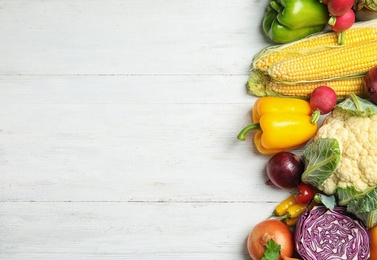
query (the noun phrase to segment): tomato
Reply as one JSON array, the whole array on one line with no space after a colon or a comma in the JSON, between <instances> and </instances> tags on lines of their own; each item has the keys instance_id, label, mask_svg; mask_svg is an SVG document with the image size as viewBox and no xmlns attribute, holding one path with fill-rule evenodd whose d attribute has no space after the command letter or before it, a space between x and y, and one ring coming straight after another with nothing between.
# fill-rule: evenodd
<instances>
[{"instance_id":1,"label":"tomato","mask_svg":"<svg viewBox=\"0 0 377 260\"><path fill-rule=\"evenodd\" d=\"M295 195L296 197L297 202L301 204L306 204L310 202L313 198L315 194L313 189L310 185L303 183L301 183L296 189Z\"/></svg>"},{"instance_id":2,"label":"tomato","mask_svg":"<svg viewBox=\"0 0 377 260\"><path fill-rule=\"evenodd\" d=\"M377 259L377 226L375 226L369 229L370 239L370 260Z\"/></svg>"}]
</instances>

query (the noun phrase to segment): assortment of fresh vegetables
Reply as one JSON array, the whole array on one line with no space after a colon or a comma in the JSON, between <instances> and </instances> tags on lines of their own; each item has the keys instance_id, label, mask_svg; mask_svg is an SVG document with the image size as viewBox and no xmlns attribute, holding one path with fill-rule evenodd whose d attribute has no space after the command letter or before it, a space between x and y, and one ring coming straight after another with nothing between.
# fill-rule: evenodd
<instances>
[{"instance_id":1,"label":"assortment of fresh vegetables","mask_svg":"<svg viewBox=\"0 0 377 260\"><path fill-rule=\"evenodd\" d=\"M275 207L273 214L275 218L283 221L289 226L295 226L297 222L300 215L307 210L309 210L318 204L314 199L315 193L312 186L302 183L300 183L295 189L295 191L288 197Z\"/></svg>"},{"instance_id":2,"label":"assortment of fresh vegetables","mask_svg":"<svg viewBox=\"0 0 377 260\"><path fill-rule=\"evenodd\" d=\"M364 78L366 73L372 68L377 65L377 53L374 48L377 44L377 19L369 21L356 23L349 29L344 32L346 36L343 41L343 45L338 45L338 34L334 32L330 32L318 34L287 44L268 46L255 55L253 59L251 74L247 84L248 93L258 96L278 96L309 97L312 91L318 86L325 85L334 89L338 97L345 98L350 93L354 93L361 96L365 93L364 86Z\"/></svg>"},{"instance_id":3,"label":"assortment of fresh vegetables","mask_svg":"<svg viewBox=\"0 0 377 260\"><path fill-rule=\"evenodd\" d=\"M377 19L363 16L362 12L366 10L374 15L377 11L377 0L271 0L263 20L263 31L273 41L280 44L267 47L254 56L251 73L247 86L248 93L258 97L252 109L252 123L241 130L237 138L244 141L250 131L254 136L254 145L261 154L270 156L266 163L267 184L290 191L289 195L276 206L272 215L255 226L249 234L247 245L250 256L255 260L300 259L304 260L359 259L377 260L377 43ZM303 147L302 156L292 151ZM325 23L329 28L328 32L323 30ZM324 119L319 126L319 117Z\"/></svg>"},{"instance_id":4,"label":"assortment of fresh vegetables","mask_svg":"<svg viewBox=\"0 0 377 260\"><path fill-rule=\"evenodd\" d=\"M323 32L327 23L333 31L337 33L338 43L343 45L343 32L347 30L357 21L371 20L377 17L377 0L270 0L270 1L263 19L262 26L264 32L267 37L274 42L280 44L294 42L316 33Z\"/></svg>"},{"instance_id":5,"label":"assortment of fresh vegetables","mask_svg":"<svg viewBox=\"0 0 377 260\"><path fill-rule=\"evenodd\" d=\"M369 228L377 224L377 191L375 191L377 184L377 151L376 147L377 141L377 106L371 102L351 94L351 97L336 105L333 112L327 117L318 131L313 141L304 151L303 156L306 163L306 169L302 176L303 181L314 186L328 195L336 194L340 205L347 205L347 209L363 220Z\"/></svg>"}]
</instances>

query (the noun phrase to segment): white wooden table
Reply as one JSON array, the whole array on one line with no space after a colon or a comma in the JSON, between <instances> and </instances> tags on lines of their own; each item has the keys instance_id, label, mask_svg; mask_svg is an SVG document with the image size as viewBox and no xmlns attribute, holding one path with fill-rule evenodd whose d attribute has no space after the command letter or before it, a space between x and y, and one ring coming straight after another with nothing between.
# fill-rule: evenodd
<instances>
[{"instance_id":1,"label":"white wooden table","mask_svg":"<svg viewBox=\"0 0 377 260\"><path fill-rule=\"evenodd\" d=\"M247 259L246 238L252 226L269 216L275 207L288 193L265 185L266 178L264 170L268 157L259 155L253 148L252 137L244 143L236 139L239 130L250 122L249 113L255 98L247 95L245 88L252 56L269 44L262 35L260 25L267 2L260 0L80 0L0 0L0 253L0 259Z\"/></svg>"}]
</instances>

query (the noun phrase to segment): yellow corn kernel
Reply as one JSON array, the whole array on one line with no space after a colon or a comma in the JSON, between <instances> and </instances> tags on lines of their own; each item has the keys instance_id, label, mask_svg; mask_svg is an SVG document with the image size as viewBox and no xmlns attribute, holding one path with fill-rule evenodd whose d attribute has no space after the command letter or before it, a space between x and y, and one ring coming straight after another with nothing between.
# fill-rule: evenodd
<instances>
[{"instance_id":1,"label":"yellow corn kernel","mask_svg":"<svg viewBox=\"0 0 377 260\"><path fill-rule=\"evenodd\" d=\"M309 97L313 90L319 86L326 85L334 90L338 98L343 98L347 97L351 93L353 93L364 98L365 94L364 86L365 82L364 77L358 77L356 78L351 78L335 80L316 82L308 82L293 84L287 84L277 83L273 81L269 81L265 87L277 94L286 96Z\"/></svg>"},{"instance_id":2,"label":"yellow corn kernel","mask_svg":"<svg viewBox=\"0 0 377 260\"><path fill-rule=\"evenodd\" d=\"M338 46L338 33L333 32L312 36L292 43L279 46L268 47L255 59L254 63L254 67L264 72L268 70L269 67L278 62L288 58L296 57L307 54L311 52L317 52L333 46ZM343 32L344 36L344 45L354 44L371 40L377 39L377 28L352 28Z\"/></svg>"},{"instance_id":3,"label":"yellow corn kernel","mask_svg":"<svg viewBox=\"0 0 377 260\"><path fill-rule=\"evenodd\" d=\"M287 59L273 65L268 69L268 73L271 78L276 81L289 82L319 81L345 77L355 75L365 74L369 70L375 66L377 66L377 39L356 44L346 45L339 47L333 48L319 52L311 53L295 58Z\"/></svg>"}]
</instances>

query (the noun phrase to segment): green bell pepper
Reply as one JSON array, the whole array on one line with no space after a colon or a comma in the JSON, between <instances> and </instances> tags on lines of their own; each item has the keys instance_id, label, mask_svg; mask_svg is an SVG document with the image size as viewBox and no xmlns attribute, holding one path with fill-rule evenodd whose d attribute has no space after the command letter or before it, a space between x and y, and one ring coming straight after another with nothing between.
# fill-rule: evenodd
<instances>
[{"instance_id":1,"label":"green bell pepper","mask_svg":"<svg viewBox=\"0 0 377 260\"><path fill-rule=\"evenodd\" d=\"M301 39L311 34L322 31L325 27L329 18L329 14L326 5L322 4L317 0L271 0L263 20L263 29L267 37L277 43L287 43Z\"/></svg>"}]
</instances>

